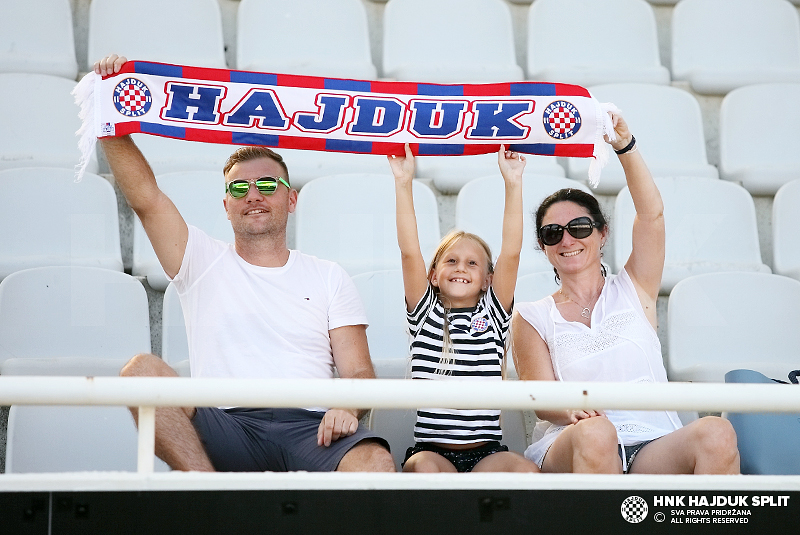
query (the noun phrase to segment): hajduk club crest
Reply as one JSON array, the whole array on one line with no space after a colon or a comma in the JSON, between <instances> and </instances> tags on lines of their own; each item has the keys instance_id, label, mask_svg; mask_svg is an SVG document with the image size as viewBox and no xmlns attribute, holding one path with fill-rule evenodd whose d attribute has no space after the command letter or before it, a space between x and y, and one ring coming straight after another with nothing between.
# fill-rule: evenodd
<instances>
[{"instance_id":1,"label":"hajduk club crest","mask_svg":"<svg viewBox=\"0 0 800 535\"><path fill-rule=\"evenodd\" d=\"M576 107L571 103L564 100L557 100L548 105L544 110L543 117L543 123L546 131L549 136L555 139L568 139L578 132L581 126L581 116Z\"/></svg>"},{"instance_id":2,"label":"hajduk club crest","mask_svg":"<svg viewBox=\"0 0 800 535\"><path fill-rule=\"evenodd\" d=\"M116 108L121 114L130 117L138 117L143 115L149 111L152 103L152 96L148 87L142 82L135 78L129 77L121 81L115 88L113 94L113 101Z\"/></svg>"}]
</instances>

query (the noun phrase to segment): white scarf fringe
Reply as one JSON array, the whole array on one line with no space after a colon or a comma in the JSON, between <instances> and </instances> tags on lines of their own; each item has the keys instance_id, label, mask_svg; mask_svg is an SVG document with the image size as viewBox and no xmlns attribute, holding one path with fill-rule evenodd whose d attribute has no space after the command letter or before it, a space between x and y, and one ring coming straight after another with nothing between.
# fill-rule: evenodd
<instances>
[{"instance_id":1,"label":"white scarf fringe","mask_svg":"<svg viewBox=\"0 0 800 535\"><path fill-rule=\"evenodd\" d=\"M616 136L611 117L610 112L619 113L620 110L612 103L598 103L596 121L598 126L594 144L593 157L589 167L588 178L589 184L592 188L596 188L599 184L601 171L609 161L608 145L604 138L604 136L610 141L616 141Z\"/></svg>"},{"instance_id":2,"label":"white scarf fringe","mask_svg":"<svg viewBox=\"0 0 800 535\"><path fill-rule=\"evenodd\" d=\"M74 97L76 103L80 108L79 116L83 124L76 133L79 137L78 147L81 153L81 160L76 166L76 175L75 182L80 182L94 153L99 132L95 114L97 107L95 102L96 94L95 88L100 79L94 72L89 72L80 80L71 93Z\"/></svg>"}]
</instances>

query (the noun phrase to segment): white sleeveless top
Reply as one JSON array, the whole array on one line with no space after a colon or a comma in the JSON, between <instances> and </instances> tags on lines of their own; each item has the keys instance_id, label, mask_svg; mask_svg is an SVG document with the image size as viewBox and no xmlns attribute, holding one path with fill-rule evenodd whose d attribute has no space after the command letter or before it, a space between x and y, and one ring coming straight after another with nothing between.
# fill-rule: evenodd
<instances>
[{"instance_id":1,"label":"white sleeveless top","mask_svg":"<svg viewBox=\"0 0 800 535\"><path fill-rule=\"evenodd\" d=\"M551 295L535 302L521 303L516 307L522 317L534 327L548 346L556 379L566 381L630 382L634 383L667 382L658 336L645 315L634 286L624 268L618 275L608 277L592 313L590 328L579 322L566 321L558 310ZM682 427L675 411L644 411L610 410L604 412L616 427L620 444L627 446L658 438ZM546 421L539 421L533 433L533 443L526 449L525 456L540 466L548 449L565 426L558 426Z\"/></svg>"}]
</instances>

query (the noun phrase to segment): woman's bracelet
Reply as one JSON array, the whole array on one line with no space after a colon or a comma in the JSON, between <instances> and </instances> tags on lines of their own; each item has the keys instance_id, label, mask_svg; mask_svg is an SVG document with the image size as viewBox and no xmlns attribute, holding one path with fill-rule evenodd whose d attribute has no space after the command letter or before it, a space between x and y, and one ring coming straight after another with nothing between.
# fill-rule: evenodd
<instances>
[{"instance_id":1,"label":"woman's bracelet","mask_svg":"<svg viewBox=\"0 0 800 535\"><path fill-rule=\"evenodd\" d=\"M635 152L635 147L636 141L635 137L631 134L631 140L628 144L628 145L621 149L615 151L616 155L621 155L626 153L629 152Z\"/></svg>"}]
</instances>

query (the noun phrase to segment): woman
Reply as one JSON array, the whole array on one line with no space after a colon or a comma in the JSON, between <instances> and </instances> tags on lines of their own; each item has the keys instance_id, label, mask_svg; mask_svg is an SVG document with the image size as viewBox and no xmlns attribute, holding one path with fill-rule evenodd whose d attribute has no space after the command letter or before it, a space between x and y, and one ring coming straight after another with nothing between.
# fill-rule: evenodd
<instances>
[{"instance_id":1,"label":"woman","mask_svg":"<svg viewBox=\"0 0 800 535\"><path fill-rule=\"evenodd\" d=\"M619 157L637 213L633 227L633 252L618 275L608 276L600 258L610 230L595 198L579 190L560 190L543 201L536 215L537 241L553 266L561 288L552 295L533 303L522 303L516 307L512 325L514 356L520 380L614 381L619 382L667 382L656 331L656 305L664 263L665 235L662 199L623 118L612 113L617 140L610 143ZM715 417L702 418L684 427L674 411L639 411L563 410L559 411L536 411L540 421L526 455L545 472L638 473L739 473L739 458L735 433L727 420Z\"/></svg>"}]
</instances>

